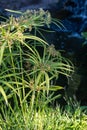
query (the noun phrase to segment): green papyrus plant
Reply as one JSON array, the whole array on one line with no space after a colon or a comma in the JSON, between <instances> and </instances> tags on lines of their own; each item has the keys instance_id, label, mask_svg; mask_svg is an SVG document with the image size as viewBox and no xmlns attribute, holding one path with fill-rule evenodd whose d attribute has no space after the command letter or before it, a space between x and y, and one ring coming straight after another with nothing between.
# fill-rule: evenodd
<instances>
[{"instance_id":1,"label":"green papyrus plant","mask_svg":"<svg viewBox=\"0 0 87 130\"><path fill-rule=\"evenodd\" d=\"M2 78L2 74L5 75L9 74L9 76L10 78L10 75L14 75L16 82L16 71L17 69L17 73L21 72L22 63L21 59L22 59L23 52L22 47L25 47L33 52L32 48L31 48L29 43L25 42L26 39L31 42L36 41L40 42L42 44L48 44L45 41L40 38L36 36L31 35L31 30L37 26L44 26L44 24L48 25L51 21L50 20L50 16L49 12L46 12L41 9L38 11L29 11L23 12L25 13L20 12L20 17L13 17L12 15L5 21L7 22L2 22L0 25L0 64L1 78L6 80L6 77ZM5 95L2 83L1 84L0 91L4 97L5 101L7 102L6 95ZM21 66L17 62L19 57ZM8 81L7 81L8 83L9 79L8 77ZM13 86L10 87L14 88ZM27 29L28 33L26 31ZM9 68L11 69L8 69Z\"/></svg>"},{"instance_id":2,"label":"green papyrus plant","mask_svg":"<svg viewBox=\"0 0 87 130\"><path fill-rule=\"evenodd\" d=\"M1 88L0 90L3 96L0 97L0 102L2 103L4 96L5 101L12 99L13 100L16 107L20 106L24 116L25 114L25 106L27 101L28 101L32 108L39 105L40 100L42 101L42 105L45 101L45 105L46 104L52 100L54 99L52 98L51 100L51 95L49 95L49 91L56 91L62 88L61 86L56 86L50 82L54 79L57 79L59 74L63 74L67 76L69 76L73 71L73 67L71 63L71 62L63 57L62 56L59 51L55 50L54 46L53 45L49 46L47 42L46 42L35 34L36 35L32 35L31 31L36 28L41 27L45 25L50 27L51 19L49 12L47 10L46 12L41 9L38 11L29 11L22 13L20 11L20 15L19 17L15 17L11 16L7 20L6 22L2 22L0 26L0 68L1 66L0 73L0 82ZM37 50L38 46L42 48L42 52L41 53Z\"/></svg>"}]
</instances>

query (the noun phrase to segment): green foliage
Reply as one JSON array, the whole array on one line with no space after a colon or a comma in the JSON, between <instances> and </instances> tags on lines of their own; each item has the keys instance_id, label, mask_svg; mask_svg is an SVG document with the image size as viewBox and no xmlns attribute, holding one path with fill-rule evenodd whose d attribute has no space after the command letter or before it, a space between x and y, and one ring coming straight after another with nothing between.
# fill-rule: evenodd
<instances>
[{"instance_id":1,"label":"green foliage","mask_svg":"<svg viewBox=\"0 0 87 130\"><path fill-rule=\"evenodd\" d=\"M82 32L82 36L87 40L87 32ZM83 45L87 44L87 42L86 40L83 44Z\"/></svg>"},{"instance_id":2,"label":"green foliage","mask_svg":"<svg viewBox=\"0 0 87 130\"><path fill-rule=\"evenodd\" d=\"M11 53L12 47L13 47L17 48L21 46L21 44L25 46L29 49L32 49L25 43L25 39L34 40L38 41L38 42L47 44L46 42L38 37L31 35L31 33L30 33L33 28L44 26L45 24L47 25L51 22L49 13L45 13L45 11L41 10L39 11L37 11L32 13L32 11L27 11L24 13L22 13L20 17L16 18L12 16L5 22L2 22L0 26L0 49L1 47L0 52L0 66L2 61L2 60L4 52L4 50L7 48ZM26 30L30 32L26 33Z\"/></svg>"},{"instance_id":3,"label":"green foliage","mask_svg":"<svg viewBox=\"0 0 87 130\"><path fill-rule=\"evenodd\" d=\"M54 130L52 129L57 130L86 130L87 128L87 116L84 111L83 113L78 105L78 107L74 109L73 113L68 109L66 109L62 111L60 107L58 105L58 107L54 109L52 108L48 108L46 107L42 110L36 110L30 111L30 109L26 103L25 107L25 111L24 116L22 113L20 108L16 110L12 111L14 110L10 107L9 106L8 111L4 104L4 106L1 106L2 112L3 114L1 115L0 116L0 122L1 130L32 130ZM1 116L3 115L3 117Z\"/></svg>"},{"instance_id":4,"label":"green foliage","mask_svg":"<svg viewBox=\"0 0 87 130\"><path fill-rule=\"evenodd\" d=\"M56 99L57 98L61 96L59 95L53 97L53 92L62 89L62 87L54 84L51 82L58 79L59 74L62 74L66 76L70 76L73 71L73 66L71 62L67 59L63 57L59 51L55 50L55 47L52 45L50 45L45 41L39 37L36 36L35 32L33 36L31 31L36 30L37 30L38 27L47 26L49 27L51 22L51 18L49 13L48 11L44 11L41 9L38 11L27 11L23 13L21 12L17 12L21 15L20 16L16 18L12 16L9 17L6 22L2 22L0 26L0 106L1 106L0 110L2 114L0 116L0 121L1 129L5 130L6 129L16 130L19 129L19 130L26 129L26 130L31 129L41 130L45 129L47 130L55 128L55 130L57 129L57 126L51 125L51 114L55 125L55 123L57 123L53 113L52 112L54 111L44 110L49 102ZM41 52L37 50L39 49L37 48L42 48ZM50 95L49 91L53 91ZM37 109L43 111L37 111ZM62 26L62 24L58 23ZM48 120L48 124L47 126L47 122ZM4 104L6 103L7 105Z\"/></svg>"},{"instance_id":5,"label":"green foliage","mask_svg":"<svg viewBox=\"0 0 87 130\"><path fill-rule=\"evenodd\" d=\"M21 13L21 16L17 18L10 16L10 17L6 22L2 22L0 26L0 68L1 66L0 73L0 79L2 79L1 83L1 87L0 91L4 97L5 101L7 102L6 96L3 90L3 88L5 88L5 92L9 91L9 88L12 89L13 92L11 93L16 93L18 95L17 91L19 91L19 84L22 84L23 76L23 72L22 74L23 68L23 51L23 47L25 47L33 52L32 47L31 49L30 44L26 44L28 43L24 41L27 39L29 40L27 41L38 41L38 43L43 44L41 43L47 44L46 42L38 37L34 36L30 34L31 29L36 27L36 23L39 26L44 26L44 24L48 24L47 21L49 13L47 15L47 12L45 17L45 11L41 10L40 11L34 12L32 14L32 11L28 11L24 13ZM28 29L28 34L26 33L26 29ZM20 74L18 73L21 73L21 76L19 76ZM30 19L32 20L30 23ZM43 20L44 17L44 22ZM14 89L16 88L17 90ZM31 17L32 15L32 19ZM38 23L39 21L39 25ZM10 97L9 95L8 97Z\"/></svg>"},{"instance_id":6,"label":"green foliage","mask_svg":"<svg viewBox=\"0 0 87 130\"><path fill-rule=\"evenodd\" d=\"M14 18L16 17L10 16L7 20L6 22L2 22L0 26L0 67L1 65L0 76L1 92L3 96L2 98L1 96L0 100L3 101L3 97L7 103L7 99L13 98L16 105L19 103L22 108L23 102L24 104L29 97L30 97L31 101L31 109L35 103L38 104L37 102L44 96L45 100L49 99L49 91L57 90L62 88L63 87L52 85L51 86L51 82L54 78L58 78L59 73L66 75L67 77L73 70L73 68L68 60L62 57L59 51L56 51L53 45L49 46L45 41L38 37L30 34L33 28L40 27L45 25L49 26L51 22L51 19L50 14L47 10L46 12L41 9L38 11L29 11L29 10L23 13L20 12L20 17ZM42 47L43 49L43 53L41 57L41 55L36 48L37 48L37 45ZM28 64L30 68L26 69L27 65ZM26 89L28 89L27 93L26 94Z\"/></svg>"},{"instance_id":7,"label":"green foliage","mask_svg":"<svg viewBox=\"0 0 87 130\"><path fill-rule=\"evenodd\" d=\"M56 50L55 51L54 45L49 45L47 48L46 45L45 45L40 49L44 51L38 52L36 48L38 46L35 46L31 49L33 49L33 53L32 51L30 52L25 52L26 57L25 59L25 63L27 63L28 67L27 65L28 70L30 66L30 70L28 76L31 80L29 80L33 82L31 83L30 81L29 86L31 90L33 90L34 95L32 95L34 101L35 97L35 93L39 92L38 93L38 95L40 98L42 94L41 93L43 90L44 95L47 95L47 98L49 98L49 91L57 91L61 89L62 89L62 87L57 85L56 87L55 84L51 84L51 81L55 79L56 81L58 78L59 74L64 74L62 75L69 76L73 71L73 66L71 66L72 64L68 60L61 56L60 52ZM32 103L34 102L33 100ZM45 105L45 100L44 103ZM40 54L41 53L43 54Z\"/></svg>"},{"instance_id":8,"label":"green foliage","mask_svg":"<svg viewBox=\"0 0 87 130\"><path fill-rule=\"evenodd\" d=\"M86 39L87 37L87 32L82 32L82 34Z\"/></svg>"},{"instance_id":9,"label":"green foliage","mask_svg":"<svg viewBox=\"0 0 87 130\"><path fill-rule=\"evenodd\" d=\"M6 102L7 105L8 103L7 98L5 93L1 85L0 87L0 92L3 96Z\"/></svg>"}]
</instances>

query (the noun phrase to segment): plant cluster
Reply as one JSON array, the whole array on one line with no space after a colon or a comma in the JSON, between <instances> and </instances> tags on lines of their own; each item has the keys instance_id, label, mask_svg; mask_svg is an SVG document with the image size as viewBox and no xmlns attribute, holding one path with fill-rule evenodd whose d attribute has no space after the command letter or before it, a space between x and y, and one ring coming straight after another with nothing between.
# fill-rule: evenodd
<instances>
[{"instance_id":1,"label":"plant cluster","mask_svg":"<svg viewBox=\"0 0 87 130\"><path fill-rule=\"evenodd\" d=\"M59 51L55 49L54 45L50 45L45 41L39 37L36 36L36 32L33 36L31 32L36 29L36 31L39 27L48 26L49 28L51 21L51 17L49 12L41 9L37 11L29 11L29 10L23 13L19 12L20 16L19 17L15 17L11 15L6 21L7 22L2 22L0 26L0 103L1 107L0 109L1 113L0 120L0 125L3 121L3 127L2 124L0 129L20 129L20 130L24 129L28 130L29 129L41 130L45 129L47 130L55 128L55 130L57 129L57 125L62 123L59 123L61 119L57 120L56 121L57 117L54 117L55 112L59 113L57 111L51 112L54 124L56 124L56 126L49 124L52 122L51 119L50 111L47 112L43 111L46 107L48 103L54 100L60 96L58 95L53 97L54 91L59 91L57 90L63 89L62 86L55 85L53 81L53 80L57 80L59 76L59 74L62 74L66 76L66 77L70 76L73 71L73 66L71 62L67 59L63 57ZM36 110L42 110L42 113L38 113L40 112ZM63 125L62 127L58 127L62 129ZM52 92L50 95L50 91ZM44 116L43 118L40 116ZM47 126L47 122L48 120L48 124ZM71 125L74 123L70 124Z\"/></svg>"},{"instance_id":2,"label":"plant cluster","mask_svg":"<svg viewBox=\"0 0 87 130\"><path fill-rule=\"evenodd\" d=\"M20 109L16 111L17 110L13 111L7 110L7 109L3 107L5 106L1 106L3 114L3 118L1 115L0 118L0 125L1 125L0 129L3 130L34 130L53 130L51 129L58 130L86 130L87 128L87 115L84 113L87 112L87 111L83 112L82 113L82 109L78 106L73 112L70 109L70 107L64 110L61 110L61 108L59 106L55 109L50 108L46 107L41 111L39 110L38 112L36 109L31 112L29 107L26 104L25 117L23 117L23 116ZM24 120L25 118L25 122Z\"/></svg>"},{"instance_id":3,"label":"plant cluster","mask_svg":"<svg viewBox=\"0 0 87 130\"><path fill-rule=\"evenodd\" d=\"M25 100L29 97L30 93L33 93L32 98L32 102L34 105L35 95L36 91L44 90L44 92L47 91L47 95L50 88L50 82L53 78L58 76L59 72L65 75L69 75L72 70L72 67L69 61L62 57L59 51L56 51L53 45L49 46L44 40L36 36L31 35L30 31L31 33L32 28L39 27L50 24L51 22L51 18L49 13L44 11L41 9L38 11L27 11L23 13L21 13L20 17L16 18L12 16L4 22L1 23L0 28L0 68L1 66L0 73L0 83L1 87L0 92L2 93L3 97L0 98L1 101L4 96L4 98L7 104L7 99L14 97L17 103L17 98L19 98L20 105L22 105ZM36 48L37 45L42 46L43 50L43 52L42 57ZM29 87L29 91L26 96L26 94L25 90L28 89ZM25 69L26 66L29 67L27 70ZM27 28L29 30L26 32ZM35 43L34 45L34 41L36 41ZM24 66L25 63L25 67Z\"/></svg>"},{"instance_id":4,"label":"plant cluster","mask_svg":"<svg viewBox=\"0 0 87 130\"><path fill-rule=\"evenodd\" d=\"M21 76L23 76L23 63L22 65L24 53L23 51L23 47L26 47L28 49L27 51L31 50L33 52L32 48L31 48L29 43L25 42L25 39L28 39L28 41L32 41L33 42L34 40L39 42L42 43L47 44L46 42L38 37L29 34L31 33L29 31L27 35L26 31L25 33L26 29L27 29L36 27L37 21L39 22L38 26L44 25L46 20L47 23L47 17L45 18L45 12L42 10L39 11L35 13L35 11L33 16L32 14L32 21L34 22L30 22L31 17L26 18L28 17L25 16L30 16L31 12L27 11L26 13L21 13L20 17L16 18L12 16L8 17L10 18L5 21L7 22L2 22L0 26L0 69L0 80L1 78L0 85L0 91L2 94L7 104L7 99L5 94L4 92L5 88L7 92L8 90L8 88L13 89L14 92L16 92L14 88L14 85L11 85L13 84L8 82L10 81L14 82L15 85L15 82L18 87L17 82L19 80L17 75L22 75L18 77L20 77L20 81L21 79L22 81ZM42 23L42 19L44 18L44 20ZM15 80L15 81L13 80L14 78ZM25 14L27 15L24 15ZM19 74L20 73L22 74Z\"/></svg>"}]
</instances>

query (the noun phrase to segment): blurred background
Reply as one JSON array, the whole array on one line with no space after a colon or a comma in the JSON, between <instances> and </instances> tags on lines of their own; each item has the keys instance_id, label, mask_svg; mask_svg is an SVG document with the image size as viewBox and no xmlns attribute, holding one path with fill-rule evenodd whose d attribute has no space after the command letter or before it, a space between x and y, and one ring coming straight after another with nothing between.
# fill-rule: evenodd
<instances>
[{"instance_id":1,"label":"blurred background","mask_svg":"<svg viewBox=\"0 0 87 130\"><path fill-rule=\"evenodd\" d=\"M45 8L50 4L58 2L60 0L0 0L0 7L11 9L19 10L20 9L25 7L30 8L43 8L44 7Z\"/></svg>"}]
</instances>

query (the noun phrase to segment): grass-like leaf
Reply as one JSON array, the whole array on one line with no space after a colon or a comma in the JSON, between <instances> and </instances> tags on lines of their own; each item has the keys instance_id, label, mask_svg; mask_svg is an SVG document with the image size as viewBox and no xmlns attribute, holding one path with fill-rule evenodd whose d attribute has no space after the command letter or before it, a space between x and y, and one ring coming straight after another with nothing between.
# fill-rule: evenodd
<instances>
[{"instance_id":1,"label":"grass-like leaf","mask_svg":"<svg viewBox=\"0 0 87 130\"><path fill-rule=\"evenodd\" d=\"M5 48L7 43L5 41L4 44L3 42L1 46L0 44L0 65L1 65L3 58Z\"/></svg>"},{"instance_id":2,"label":"grass-like leaf","mask_svg":"<svg viewBox=\"0 0 87 130\"><path fill-rule=\"evenodd\" d=\"M0 87L0 92L2 95L7 105L8 105L8 102L7 97L3 88L2 87L1 85Z\"/></svg>"}]
</instances>

